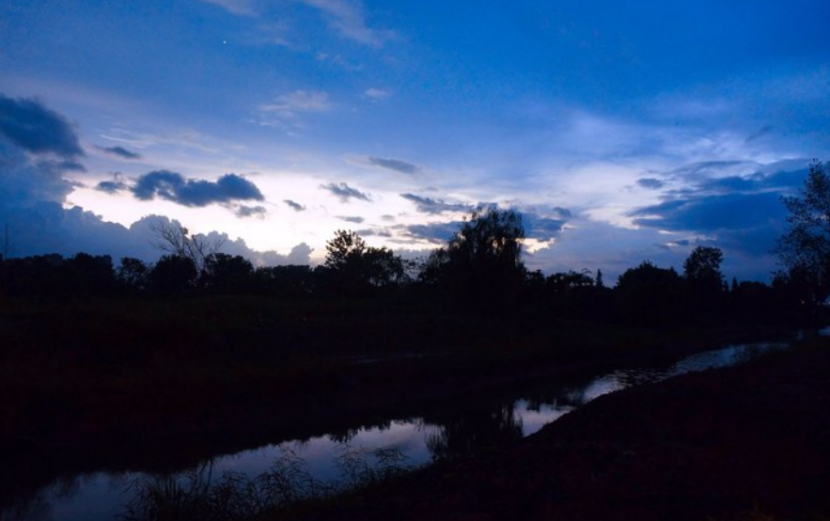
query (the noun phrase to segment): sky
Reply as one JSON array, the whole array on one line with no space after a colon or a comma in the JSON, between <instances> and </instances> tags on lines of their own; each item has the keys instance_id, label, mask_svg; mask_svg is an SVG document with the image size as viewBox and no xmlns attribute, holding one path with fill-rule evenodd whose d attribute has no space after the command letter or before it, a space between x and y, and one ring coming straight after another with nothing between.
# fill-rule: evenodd
<instances>
[{"instance_id":1,"label":"sky","mask_svg":"<svg viewBox=\"0 0 830 521\"><path fill-rule=\"evenodd\" d=\"M356 231L372 246L389 248L414 259L443 244L474 209L491 204L521 212L526 230L525 263L546 273L602 269L607 281L645 260L680 270L691 249L701 245L723 249L725 276L766 281L777 267L773 249L787 218L779 196L798 192L812 160L830 160L830 4L823 0L700 0L695 2L567 0L485 2L373 0L181 0L129 2L20 0L0 3L0 224L4 225L4 251L10 256L83 252L154 259L162 253L152 246L154 222L176 220L193 232L225 239L224 252L244 255L259 265L322 262L326 244L340 228Z\"/></svg>"}]
</instances>

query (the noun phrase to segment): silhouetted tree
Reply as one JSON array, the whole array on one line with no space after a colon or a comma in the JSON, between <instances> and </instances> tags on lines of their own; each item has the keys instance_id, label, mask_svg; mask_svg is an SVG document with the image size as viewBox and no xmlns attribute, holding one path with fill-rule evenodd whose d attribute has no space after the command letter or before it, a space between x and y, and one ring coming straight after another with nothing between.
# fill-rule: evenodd
<instances>
[{"instance_id":1,"label":"silhouetted tree","mask_svg":"<svg viewBox=\"0 0 830 521\"><path fill-rule=\"evenodd\" d=\"M676 322L685 316L685 303L683 299L683 280L673 268L665 269L659 268L647 260L636 267L628 269L621 275L615 288L621 315L632 321L652 325L662 325Z\"/></svg>"},{"instance_id":2,"label":"silhouetted tree","mask_svg":"<svg viewBox=\"0 0 830 521\"><path fill-rule=\"evenodd\" d=\"M694 286L708 292L718 292L722 290L723 284L723 277L720 270L720 266L723 260L723 252L718 248L714 247L698 246L691 253L684 262L684 278Z\"/></svg>"},{"instance_id":3,"label":"silhouetted tree","mask_svg":"<svg viewBox=\"0 0 830 521\"><path fill-rule=\"evenodd\" d=\"M94 256L81 252L66 261L62 267L63 273L63 286L66 291L75 295L102 295L112 292L115 288L116 279L111 257L108 255Z\"/></svg>"},{"instance_id":4,"label":"silhouetted tree","mask_svg":"<svg viewBox=\"0 0 830 521\"><path fill-rule=\"evenodd\" d=\"M170 254L172 255L163 255L153 267L150 273L151 288L155 291L161 293L179 293L194 288L198 275L198 270L192 259L188 257Z\"/></svg>"},{"instance_id":5,"label":"silhouetted tree","mask_svg":"<svg viewBox=\"0 0 830 521\"><path fill-rule=\"evenodd\" d=\"M482 211L474 211L450 240L446 249L441 249L431 254L422 276L424 280L432 279L440 286L449 291L451 297L495 313L504 313L513 307L521 290L526 271L521 258L521 245L525 235L520 214L512 210L501 210L495 207L490 207Z\"/></svg>"},{"instance_id":6,"label":"silhouetted tree","mask_svg":"<svg viewBox=\"0 0 830 521\"><path fill-rule=\"evenodd\" d=\"M782 201L790 214L787 218L788 229L778 242L777 250L780 260L787 272L787 276L792 282L805 290L801 296L813 311L830 296L830 163L815 161L810 166L809 173L798 196L783 196Z\"/></svg>"},{"instance_id":7,"label":"silhouetted tree","mask_svg":"<svg viewBox=\"0 0 830 521\"><path fill-rule=\"evenodd\" d=\"M327 254L325 262L326 274L338 293L345 296L358 296L370 293L372 289L397 285L405 281L406 275L403 261L390 250L384 247L380 248L369 247L361 237L353 231L338 230L333 239L327 242L326 246Z\"/></svg>"},{"instance_id":8,"label":"silhouetted tree","mask_svg":"<svg viewBox=\"0 0 830 521\"><path fill-rule=\"evenodd\" d=\"M703 312L713 314L720 311L724 301L725 285L720 268L723 258L722 250L715 247L697 246L691 253L684 262L684 277L687 286L689 301L693 309L699 313Z\"/></svg>"},{"instance_id":9,"label":"silhouetted tree","mask_svg":"<svg viewBox=\"0 0 830 521\"><path fill-rule=\"evenodd\" d=\"M151 226L151 231L157 236L153 246L172 255L189 259L199 274L204 270L206 259L211 255L219 252L224 240L220 239L210 240L203 235L193 235L177 221L161 221Z\"/></svg>"},{"instance_id":10,"label":"silhouetted tree","mask_svg":"<svg viewBox=\"0 0 830 521\"><path fill-rule=\"evenodd\" d=\"M212 253L205 258L204 268L200 276L200 285L209 291L223 293L244 293L252 290L254 268L250 261L239 255L234 256L222 253Z\"/></svg>"},{"instance_id":11,"label":"silhouetted tree","mask_svg":"<svg viewBox=\"0 0 830 521\"><path fill-rule=\"evenodd\" d=\"M318 284L318 277L309 265L290 265L286 266L263 267L257 268L254 275L256 291L276 296L294 298L306 297L316 293Z\"/></svg>"},{"instance_id":12,"label":"silhouetted tree","mask_svg":"<svg viewBox=\"0 0 830 521\"><path fill-rule=\"evenodd\" d=\"M123 257L120 262L120 265L116 272L116 279L123 289L130 291L142 291L148 288L150 283L150 276L151 267L139 259L130 257Z\"/></svg>"}]
</instances>

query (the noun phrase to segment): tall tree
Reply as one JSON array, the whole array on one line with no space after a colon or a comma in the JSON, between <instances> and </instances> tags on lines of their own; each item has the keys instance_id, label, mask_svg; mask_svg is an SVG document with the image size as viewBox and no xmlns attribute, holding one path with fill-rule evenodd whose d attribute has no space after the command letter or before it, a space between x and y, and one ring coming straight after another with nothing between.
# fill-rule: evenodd
<instances>
[{"instance_id":1,"label":"tall tree","mask_svg":"<svg viewBox=\"0 0 830 521\"><path fill-rule=\"evenodd\" d=\"M177 221L162 220L150 227L156 238L153 246L160 250L172 255L189 259L200 275L204 270L207 258L213 254L218 253L224 243L223 239L210 240L203 235L194 235Z\"/></svg>"},{"instance_id":2,"label":"tall tree","mask_svg":"<svg viewBox=\"0 0 830 521\"><path fill-rule=\"evenodd\" d=\"M500 313L508 310L503 304L512 305L521 289L526 271L521 258L521 247L525 234L520 214L512 210L502 210L495 207L488 207L482 211L476 210L462 225L449 242L446 249L441 249L431 255L421 279L432 279L449 291L451 296L487 310L494 310Z\"/></svg>"},{"instance_id":3,"label":"tall tree","mask_svg":"<svg viewBox=\"0 0 830 521\"><path fill-rule=\"evenodd\" d=\"M781 263L786 269L786 277L799 279L806 291L801 298L810 304L813 309L825 301L830 293L830 162L822 163L815 160L810 166L808 175L798 195L782 197L782 201L789 213L787 219L788 229L778 242L777 249Z\"/></svg>"},{"instance_id":4,"label":"tall tree","mask_svg":"<svg viewBox=\"0 0 830 521\"><path fill-rule=\"evenodd\" d=\"M339 293L349 296L363 295L375 288L391 286L402 283L406 278L403 260L391 250L384 247L378 248L367 246L365 242L357 233L338 229L333 239L327 242L326 246L327 254L324 266L329 270L330 280Z\"/></svg>"},{"instance_id":5,"label":"tall tree","mask_svg":"<svg viewBox=\"0 0 830 521\"><path fill-rule=\"evenodd\" d=\"M693 287L698 288L702 291L720 292L723 287L723 276L720 270L720 266L723 260L723 252L717 247L697 246L691 253L684 262L684 277Z\"/></svg>"}]
</instances>

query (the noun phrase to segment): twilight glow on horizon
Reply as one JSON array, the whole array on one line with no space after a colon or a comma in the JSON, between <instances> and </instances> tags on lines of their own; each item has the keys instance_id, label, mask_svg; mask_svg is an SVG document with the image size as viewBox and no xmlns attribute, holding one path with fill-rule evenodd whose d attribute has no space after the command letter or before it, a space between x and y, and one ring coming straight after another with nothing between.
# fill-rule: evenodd
<instances>
[{"instance_id":1,"label":"twilight glow on horizon","mask_svg":"<svg viewBox=\"0 0 830 521\"><path fill-rule=\"evenodd\" d=\"M695 245L717 246L725 252L724 275L767 281L777 262L772 250L787 218L779 196L799 190L812 159L830 160L830 5L825 0L668 2L653 0L623 2L582 0L490 2L371 0L190 0L124 2L32 0L0 4L0 224L8 227L9 256L84 252L155 259L150 224L157 218L176 219L193 232L228 236L223 251L246 256L259 264L318 263L336 229L354 229L372 246L386 246L411 259L443 244L475 207L492 204L520 211L526 228L525 263L544 272L603 269L608 280L645 260L679 269Z\"/></svg>"}]
</instances>

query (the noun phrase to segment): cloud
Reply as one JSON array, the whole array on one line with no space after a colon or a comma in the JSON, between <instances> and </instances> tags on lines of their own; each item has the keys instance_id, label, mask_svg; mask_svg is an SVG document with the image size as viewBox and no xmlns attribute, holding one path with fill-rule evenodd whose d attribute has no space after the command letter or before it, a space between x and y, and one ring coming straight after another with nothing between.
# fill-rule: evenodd
<instances>
[{"instance_id":1,"label":"cloud","mask_svg":"<svg viewBox=\"0 0 830 521\"><path fill-rule=\"evenodd\" d=\"M369 156L364 159L370 165L386 169L395 171L406 174L417 174L421 169L419 166L405 161L391 158L382 158Z\"/></svg>"},{"instance_id":2,"label":"cloud","mask_svg":"<svg viewBox=\"0 0 830 521\"><path fill-rule=\"evenodd\" d=\"M771 220L782 221L787 216L777 193L736 194L698 196L694 195L684 199L671 200L655 205L642 208L631 212L635 225L670 231L691 231L707 233L725 229L744 229L767 223Z\"/></svg>"},{"instance_id":3,"label":"cloud","mask_svg":"<svg viewBox=\"0 0 830 521\"><path fill-rule=\"evenodd\" d=\"M64 208L67 196L73 190L73 183L63 177L67 170L78 167L73 158L82 155L75 132L60 115L33 101L16 102L0 96L0 203L0 221L8 230L8 251L10 258L53 253L68 255L84 252L95 255L110 255L116 260L126 256L153 262L163 253L151 245L157 240L152 228L160 222L171 223L167 217L154 215L143 218L128 227L107 221L101 217L80 207ZM241 177L230 174L213 183L202 181L186 181L177 174L168 173L155 181L171 182L172 186L164 188L173 196L194 202L205 201L205 195L221 200L262 197L257 188ZM311 248L304 243L296 246L287 256L273 251L261 252L251 250L241 239L228 240L228 235L211 232L208 237L222 237L225 242L222 251L245 256L257 265L294 264L308 264ZM116 176L114 180L98 182L96 189L111 193L131 189ZM259 207L240 207L237 212L257 214ZM31 116L29 128L18 128L24 123L19 118L23 115ZM60 160L42 159L43 155L58 156ZM144 178L152 186L153 177Z\"/></svg>"},{"instance_id":4,"label":"cloud","mask_svg":"<svg viewBox=\"0 0 830 521\"><path fill-rule=\"evenodd\" d=\"M414 203L419 212L431 214L438 214L446 212L468 212L474 209L472 205L457 203L447 203L441 200L431 199L433 198L419 196L411 193L400 194L401 197Z\"/></svg>"},{"instance_id":5,"label":"cloud","mask_svg":"<svg viewBox=\"0 0 830 521\"><path fill-rule=\"evenodd\" d=\"M315 91L298 90L280 95L274 98L272 102L261 104L258 109L262 117L260 123L266 125L285 125L289 123L295 123L301 114L312 113L323 113L331 110L332 106L327 93L322 91Z\"/></svg>"},{"instance_id":6,"label":"cloud","mask_svg":"<svg viewBox=\"0 0 830 521\"><path fill-rule=\"evenodd\" d=\"M5 207L9 209L28 207L41 202L52 202L62 204L67 196L73 189L73 184L64 178L64 162L39 160L37 156L27 153L26 149L0 139L0 207Z\"/></svg>"},{"instance_id":7,"label":"cloud","mask_svg":"<svg viewBox=\"0 0 830 521\"><path fill-rule=\"evenodd\" d=\"M393 234L389 230L376 228L369 229L365 229L359 230L356 233L362 237L375 237L392 238Z\"/></svg>"},{"instance_id":8,"label":"cloud","mask_svg":"<svg viewBox=\"0 0 830 521\"><path fill-rule=\"evenodd\" d=\"M368 88L364 93L365 96L373 100L380 101L388 98L392 95L388 90L376 88Z\"/></svg>"},{"instance_id":9,"label":"cloud","mask_svg":"<svg viewBox=\"0 0 830 521\"><path fill-rule=\"evenodd\" d=\"M66 160L73 159L84 155L76 134L72 127L63 116L47 108L37 100L20 98L16 99L10 98L0 94L0 137L4 138L13 144L32 154L54 154Z\"/></svg>"},{"instance_id":10,"label":"cloud","mask_svg":"<svg viewBox=\"0 0 830 521\"><path fill-rule=\"evenodd\" d=\"M665 184L663 181L655 178L641 178L636 181L637 185L643 188L651 190L657 190L663 188Z\"/></svg>"},{"instance_id":11,"label":"cloud","mask_svg":"<svg viewBox=\"0 0 830 521\"><path fill-rule=\"evenodd\" d=\"M699 179L697 183L681 191L667 192L662 202L637 209L629 213L635 225L665 232L682 233L703 238L731 253L747 256L768 256L782 232L788 214L780 199L781 194L794 193L801 185L807 174L806 168L775 171L769 173L759 172L746 176L731 176L709 179ZM675 244L683 246L683 242L679 240Z\"/></svg>"},{"instance_id":12,"label":"cloud","mask_svg":"<svg viewBox=\"0 0 830 521\"><path fill-rule=\"evenodd\" d=\"M745 143L750 143L757 140L773 131L773 127L770 125L766 125L746 138Z\"/></svg>"},{"instance_id":13,"label":"cloud","mask_svg":"<svg viewBox=\"0 0 830 521\"><path fill-rule=\"evenodd\" d=\"M110 155L118 157L125 159L140 159L142 156L138 153L131 151L120 146L106 147L96 146L96 148Z\"/></svg>"},{"instance_id":14,"label":"cloud","mask_svg":"<svg viewBox=\"0 0 830 521\"><path fill-rule=\"evenodd\" d=\"M558 236L571 218L572 214L569 210L559 207L554 207L546 210L530 209L520 212L521 214L526 237L536 239L542 241L547 241Z\"/></svg>"},{"instance_id":15,"label":"cloud","mask_svg":"<svg viewBox=\"0 0 830 521\"><path fill-rule=\"evenodd\" d=\"M139 178L131 190L135 197L141 200L151 200L157 197L190 207L201 207L216 203L223 204L248 200L263 201L264 197L257 187L253 183L242 177L235 174L225 174L215 182L200 180L185 180L181 174L164 170L159 170L145 174Z\"/></svg>"},{"instance_id":16,"label":"cloud","mask_svg":"<svg viewBox=\"0 0 830 521\"><path fill-rule=\"evenodd\" d=\"M307 210L306 209L306 207L292 200L288 199L282 201L287 205L294 210L298 212Z\"/></svg>"},{"instance_id":17,"label":"cloud","mask_svg":"<svg viewBox=\"0 0 830 521\"><path fill-rule=\"evenodd\" d=\"M259 205L255 206L238 205L234 209L235 214L239 217L245 218L246 217L258 217L263 218L267 213L267 209L264 207Z\"/></svg>"},{"instance_id":18,"label":"cloud","mask_svg":"<svg viewBox=\"0 0 830 521\"><path fill-rule=\"evenodd\" d=\"M129 187L124 183L120 181L101 181L96 185L95 189L102 192L110 194L114 194L128 189Z\"/></svg>"},{"instance_id":19,"label":"cloud","mask_svg":"<svg viewBox=\"0 0 830 521\"><path fill-rule=\"evenodd\" d=\"M358 216L338 216L338 218L346 222L352 223L359 224L363 223L366 220L362 217Z\"/></svg>"},{"instance_id":20,"label":"cloud","mask_svg":"<svg viewBox=\"0 0 830 521\"><path fill-rule=\"evenodd\" d=\"M395 34L390 31L374 29L368 26L361 4L354 2L348 2L344 0L296 0L301 3L319 10L327 19L330 25L343 37L374 48L379 48Z\"/></svg>"},{"instance_id":21,"label":"cloud","mask_svg":"<svg viewBox=\"0 0 830 521\"><path fill-rule=\"evenodd\" d=\"M219 6L225 9L231 13L240 16L254 16L257 14L253 0L201 0L201 1Z\"/></svg>"},{"instance_id":22,"label":"cloud","mask_svg":"<svg viewBox=\"0 0 830 521\"><path fill-rule=\"evenodd\" d=\"M402 228L403 234L411 238L418 240L425 240L434 243L445 243L451 239L460 228L463 223L462 221L421 224L407 225Z\"/></svg>"},{"instance_id":23,"label":"cloud","mask_svg":"<svg viewBox=\"0 0 830 521\"><path fill-rule=\"evenodd\" d=\"M369 202L371 200L368 194L363 193L356 189L348 186L347 183L342 182L338 184L332 183L325 185L321 185L320 188L328 191L339 198L344 203L349 202L350 199L356 199Z\"/></svg>"}]
</instances>

